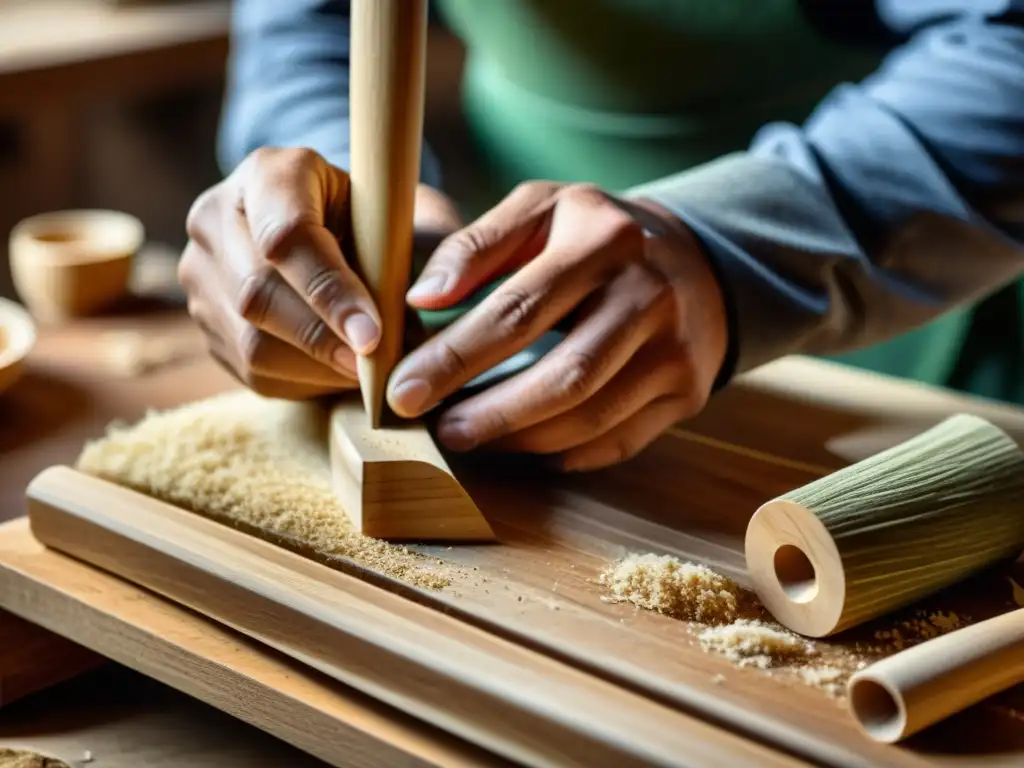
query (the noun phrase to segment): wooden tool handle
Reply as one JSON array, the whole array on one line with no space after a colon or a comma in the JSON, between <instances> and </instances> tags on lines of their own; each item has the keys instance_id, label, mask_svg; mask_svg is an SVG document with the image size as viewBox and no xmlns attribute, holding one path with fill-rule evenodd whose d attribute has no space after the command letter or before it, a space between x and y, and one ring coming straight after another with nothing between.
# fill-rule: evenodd
<instances>
[{"instance_id":1,"label":"wooden tool handle","mask_svg":"<svg viewBox=\"0 0 1024 768\"><path fill-rule=\"evenodd\" d=\"M379 427L387 378L401 356L404 333L405 298L411 269L415 192L419 177L422 138L427 17L427 0L352 0L350 97L351 107L351 209L356 262L382 316L381 342L372 354L358 359L360 386L371 427Z\"/></svg>"},{"instance_id":2,"label":"wooden tool handle","mask_svg":"<svg viewBox=\"0 0 1024 768\"><path fill-rule=\"evenodd\" d=\"M851 677L848 687L851 710L863 730L878 742L894 743L915 733L990 696L1024 681L1024 609L1019 609L928 641L878 662Z\"/></svg>"}]
</instances>

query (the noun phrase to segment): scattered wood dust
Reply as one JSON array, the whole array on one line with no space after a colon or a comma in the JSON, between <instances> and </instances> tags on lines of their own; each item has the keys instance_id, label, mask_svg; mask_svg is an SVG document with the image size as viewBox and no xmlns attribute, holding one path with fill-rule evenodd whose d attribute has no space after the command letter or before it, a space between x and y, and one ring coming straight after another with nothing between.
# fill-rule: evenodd
<instances>
[{"instance_id":1,"label":"scattered wood dust","mask_svg":"<svg viewBox=\"0 0 1024 768\"><path fill-rule=\"evenodd\" d=\"M441 589L462 573L460 568L356 532L333 492L327 440L328 418L321 405L267 399L242 389L163 412L151 412L134 425L110 424L104 437L86 444L75 465L79 470L259 536L330 565L349 560L369 570L422 588Z\"/></svg>"},{"instance_id":2,"label":"scattered wood dust","mask_svg":"<svg viewBox=\"0 0 1024 768\"><path fill-rule=\"evenodd\" d=\"M680 561L674 557L651 554L632 554L608 567L601 575L599 580L611 593L603 598L606 602L630 602L642 608L655 611L677 619L715 624L731 621L736 618L740 609L740 588L731 580L701 565Z\"/></svg>"},{"instance_id":3,"label":"scattered wood dust","mask_svg":"<svg viewBox=\"0 0 1024 768\"><path fill-rule=\"evenodd\" d=\"M0 768L70 768L68 764L58 759L30 751L5 748L0 748Z\"/></svg>"},{"instance_id":4,"label":"scattered wood dust","mask_svg":"<svg viewBox=\"0 0 1024 768\"><path fill-rule=\"evenodd\" d=\"M722 656L737 667L754 669L769 675L787 677L820 690L837 700L845 698L846 683L851 675L879 658L964 626L966 619L954 613L918 611L901 620L890 621L885 628L876 630L872 642L850 643L809 639L792 632L773 619L752 591L704 566L666 555L631 554L605 567L598 580L609 592L601 600L613 603L629 602L640 608L688 622L690 633L704 651ZM724 682L716 676L714 683Z\"/></svg>"}]
</instances>

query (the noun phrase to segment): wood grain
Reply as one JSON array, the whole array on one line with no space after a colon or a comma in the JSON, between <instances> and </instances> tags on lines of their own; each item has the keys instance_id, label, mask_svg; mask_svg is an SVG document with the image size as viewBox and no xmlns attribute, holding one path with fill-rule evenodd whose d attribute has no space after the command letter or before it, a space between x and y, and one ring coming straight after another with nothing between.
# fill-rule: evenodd
<instances>
[{"instance_id":1,"label":"wood grain","mask_svg":"<svg viewBox=\"0 0 1024 768\"><path fill-rule=\"evenodd\" d=\"M500 766L501 761L357 692L242 635L148 591L43 547L31 534L26 517L0 525L0 606L57 634L73 635L77 642L131 668L205 702L335 766Z\"/></svg>"},{"instance_id":2,"label":"wood grain","mask_svg":"<svg viewBox=\"0 0 1024 768\"><path fill-rule=\"evenodd\" d=\"M365 408L357 399L344 398L330 410L329 447L333 486L343 507L357 529L368 536L387 540L438 541L494 541L494 533L472 499L462 488L422 422L411 422L371 429Z\"/></svg>"},{"instance_id":3,"label":"wood grain","mask_svg":"<svg viewBox=\"0 0 1024 768\"><path fill-rule=\"evenodd\" d=\"M379 344L370 355L357 357L360 386L372 429L379 427L388 377L403 353L405 297L411 273L415 192L420 172L426 62L427 0L353 0L351 15L352 37L350 60L351 136L351 211L356 260L365 284L376 302L383 325Z\"/></svg>"},{"instance_id":4,"label":"wood grain","mask_svg":"<svg viewBox=\"0 0 1024 768\"><path fill-rule=\"evenodd\" d=\"M70 469L57 467L43 472L29 488L31 532L45 544L136 582L220 621L332 677L420 719L515 762L534 766L653 765L717 765L726 764L791 765L796 761L443 614L216 523Z\"/></svg>"}]
</instances>

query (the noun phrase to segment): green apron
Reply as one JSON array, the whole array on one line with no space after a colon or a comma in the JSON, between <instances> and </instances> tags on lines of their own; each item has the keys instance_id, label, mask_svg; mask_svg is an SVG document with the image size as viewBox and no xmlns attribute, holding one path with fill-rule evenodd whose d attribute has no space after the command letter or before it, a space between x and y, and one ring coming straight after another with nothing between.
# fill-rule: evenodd
<instances>
[{"instance_id":1,"label":"green apron","mask_svg":"<svg viewBox=\"0 0 1024 768\"><path fill-rule=\"evenodd\" d=\"M858 81L877 67L883 53L858 50L827 40L806 22L797 0L439 0L439 11L468 47L462 99L480 174L472 193L459 202L467 219L475 217L498 201L520 180L590 181L610 190L623 190L746 147L759 127L775 119L802 122L821 98L840 81ZM1013 357L1008 365L989 329L971 307L948 314L930 325L875 347L832 358L871 370L1007 399L1022 397ZM443 326L479 300L483 294L452 313L421 313L428 326ZM1001 297L1002 317L1016 307L1017 289ZM527 364L552 346L550 338L519 362ZM961 355L966 344L975 354ZM982 317L991 322L999 311ZM505 365L505 376L516 369Z\"/></svg>"}]
</instances>

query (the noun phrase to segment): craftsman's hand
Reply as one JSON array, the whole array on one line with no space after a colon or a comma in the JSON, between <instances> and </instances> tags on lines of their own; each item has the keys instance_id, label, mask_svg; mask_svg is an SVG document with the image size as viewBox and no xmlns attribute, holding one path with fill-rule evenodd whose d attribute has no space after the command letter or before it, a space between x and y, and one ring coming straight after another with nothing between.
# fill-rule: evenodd
<instances>
[{"instance_id":1,"label":"craftsman's hand","mask_svg":"<svg viewBox=\"0 0 1024 768\"><path fill-rule=\"evenodd\" d=\"M248 157L229 177L199 196L188 215L187 228L190 239L180 263L179 278L188 295L190 314L205 334L211 354L239 380L262 395L288 399L303 399L357 387L355 353L370 353L379 341L379 315L370 295L344 257L339 241L347 239L349 223L349 176L307 149L260 149ZM440 194L423 187L417 196L417 225L446 234L458 228L458 217Z\"/></svg>"},{"instance_id":2,"label":"craftsman's hand","mask_svg":"<svg viewBox=\"0 0 1024 768\"><path fill-rule=\"evenodd\" d=\"M529 369L440 413L438 439L453 451L486 446L499 450L546 454L562 470L597 469L632 457L671 425L698 412L706 402L726 353L727 324L720 288L694 237L679 220L654 203L621 201L591 186L537 182L520 186L492 210L442 243L409 293L408 302L420 309L441 309L461 300L498 275L518 271L470 312L407 356L395 369L387 387L390 406L401 416L415 417L430 409L476 376L518 352L568 316L573 326L564 341Z\"/></svg>"}]
</instances>

